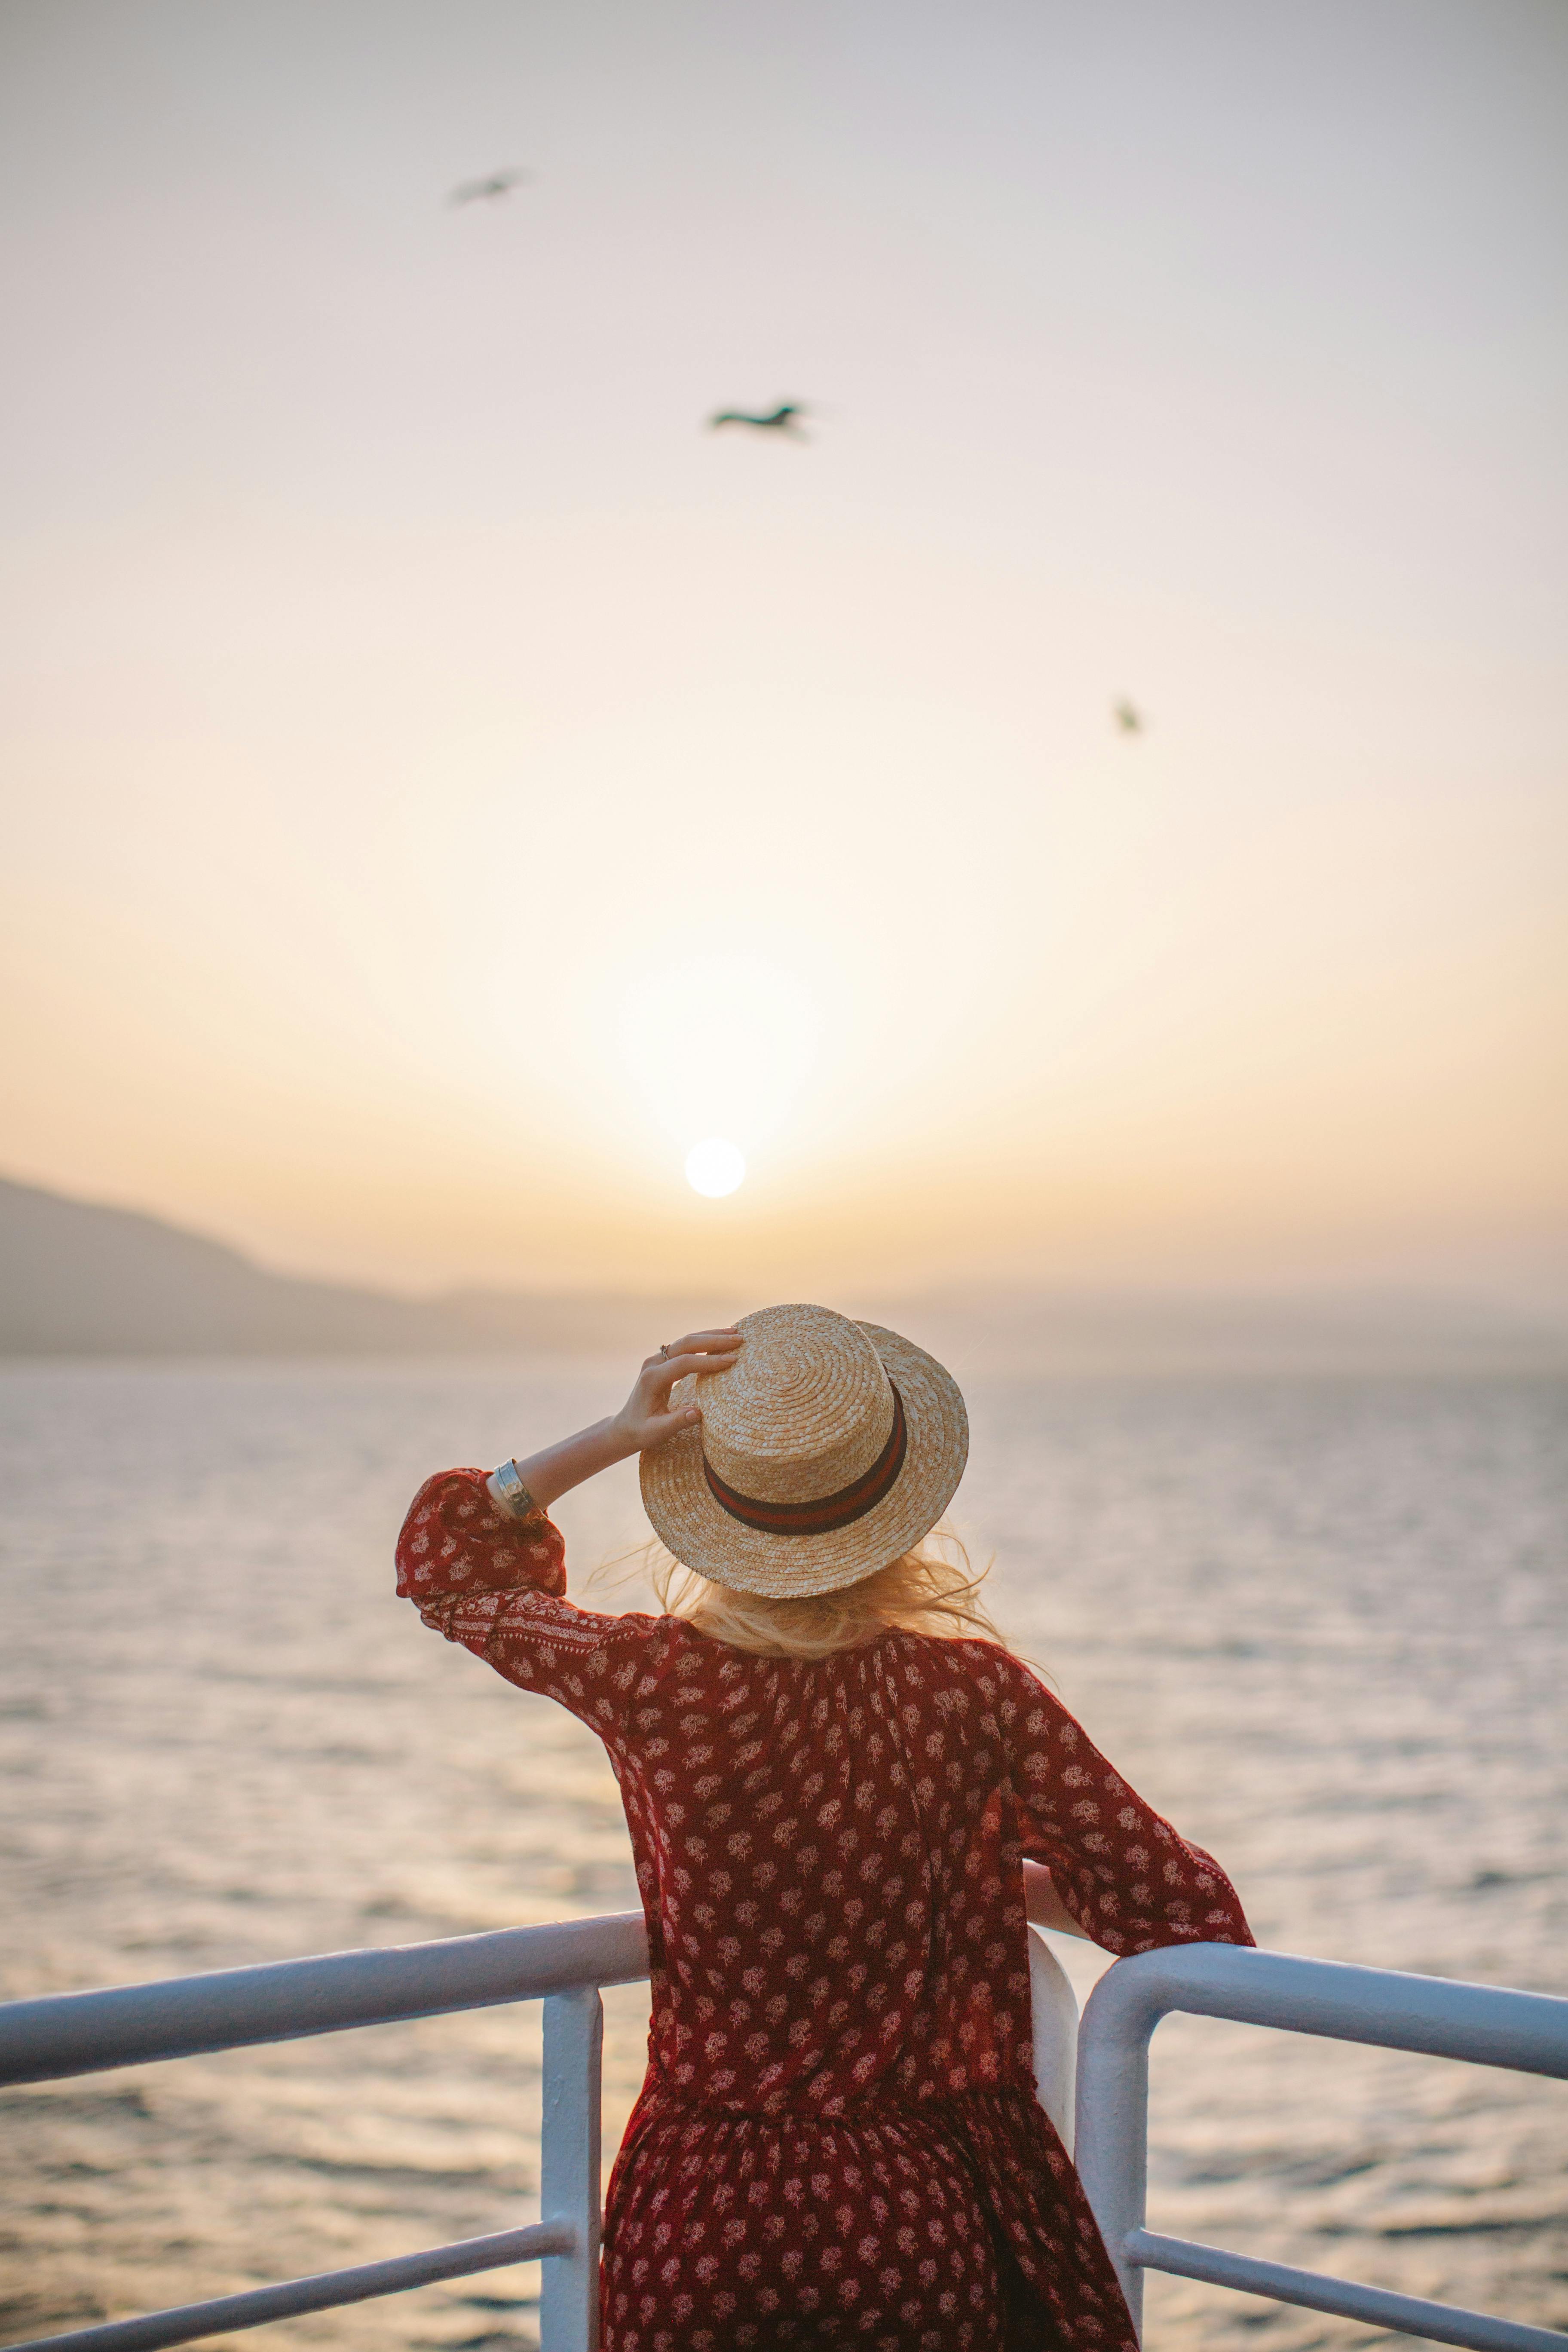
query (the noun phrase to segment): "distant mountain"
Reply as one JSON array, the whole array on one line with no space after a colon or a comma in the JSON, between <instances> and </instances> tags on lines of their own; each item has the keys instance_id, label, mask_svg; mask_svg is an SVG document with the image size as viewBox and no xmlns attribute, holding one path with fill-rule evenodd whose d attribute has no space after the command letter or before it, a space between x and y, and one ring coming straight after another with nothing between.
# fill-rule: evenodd
<instances>
[{"instance_id":1,"label":"distant mountain","mask_svg":"<svg viewBox=\"0 0 1568 2352\"><path fill-rule=\"evenodd\" d=\"M368 1289L299 1279L269 1273L233 1248L141 1213L73 1201L42 1189L0 1179L0 1354L422 1353L535 1348L624 1348L627 1334L687 1328L677 1318L691 1310L668 1301L464 1294L412 1301Z\"/></svg>"},{"instance_id":2,"label":"distant mountain","mask_svg":"<svg viewBox=\"0 0 1568 2352\"><path fill-rule=\"evenodd\" d=\"M662 1338L739 1313L757 1299L463 1291L423 1300L271 1274L235 1249L142 1213L76 1202L46 1190L0 1179L0 1355L433 1354L532 1351L612 1352L636 1361ZM1414 1295L1314 1295L1309 1297L1058 1290L999 1285L837 1300L848 1311L905 1330L948 1361L961 1381L990 1375L1521 1373L1568 1371L1568 1328L1550 1315L1531 1325L1485 1304Z\"/></svg>"}]
</instances>

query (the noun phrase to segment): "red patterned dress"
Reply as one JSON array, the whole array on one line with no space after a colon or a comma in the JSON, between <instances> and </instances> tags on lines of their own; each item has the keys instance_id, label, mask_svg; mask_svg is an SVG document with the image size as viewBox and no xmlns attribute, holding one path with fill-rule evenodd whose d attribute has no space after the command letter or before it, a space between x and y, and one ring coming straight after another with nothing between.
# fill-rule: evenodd
<instances>
[{"instance_id":1,"label":"red patterned dress","mask_svg":"<svg viewBox=\"0 0 1568 2352\"><path fill-rule=\"evenodd\" d=\"M565 1601L563 1538L542 1512L521 1521L494 1506L480 1471L458 1469L428 1480L415 1500L397 1545L398 1586L431 1627L578 1716L602 1738L620 1783L647 1922L653 1990L648 2073L612 2174L604 2244L604 2315L606 2352L810 2352L831 2345L897 2352L1136 2352L1136 2336L1076 2173L1034 2094L1023 1856L1047 1864L1064 1902L1098 1943L1118 1954L1186 1941L1252 1941L1236 1894L1222 1871L1136 1797L1032 1672L994 1645L897 1633L815 1663L769 1658L731 1648L674 1618L588 1613Z\"/></svg>"}]
</instances>

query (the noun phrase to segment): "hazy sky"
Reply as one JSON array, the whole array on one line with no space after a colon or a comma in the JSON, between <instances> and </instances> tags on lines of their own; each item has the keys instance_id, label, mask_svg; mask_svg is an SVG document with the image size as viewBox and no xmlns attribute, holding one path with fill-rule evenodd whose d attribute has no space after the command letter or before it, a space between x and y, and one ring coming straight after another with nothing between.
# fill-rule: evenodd
<instances>
[{"instance_id":1,"label":"hazy sky","mask_svg":"<svg viewBox=\"0 0 1568 2352\"><path fill-rule=\"evenodd\" d=\"M488 0L6 0L0 11L1 381L4 1169L201 1223L289 1266L407 1283L753 1283L759 1297L998 1271L1096 1280L1434 1279L1528 1296L1568 1269L1564 585L1568 579L1568 13L1558 0L1037 0L1037 5L498 5ZM809 445L700 429L715 404L816 404ZM685 1183L688 1146L715 1134L746 1152L748 1181L717 1202ZM447 206L451 184L504 163L538 175L501 203ZM1111 723L1123 692L1149 716L1138 739Z\"/></svg>"}]
</instances>

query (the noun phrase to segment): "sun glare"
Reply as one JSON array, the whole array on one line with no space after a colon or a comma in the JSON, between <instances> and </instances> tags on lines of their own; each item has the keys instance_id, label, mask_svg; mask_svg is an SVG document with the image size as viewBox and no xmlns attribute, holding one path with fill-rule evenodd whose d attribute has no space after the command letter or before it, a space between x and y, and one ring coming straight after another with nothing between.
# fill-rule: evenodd
<instances>
[{"instance_id":1,"label":"sun glare","mask_svg":"<svg viewBox=\"0 0 1568 2352\"><path fill-rule=\"evenodd\" d=\"M734 1192L744 1180L746 1170L744 1156L734 1144L721 1138L710 1138L695 1144L686 1157L685 1171L689 1183L699 1193L710 1198L723 1197Z\"/></svg>"}]
</instances>

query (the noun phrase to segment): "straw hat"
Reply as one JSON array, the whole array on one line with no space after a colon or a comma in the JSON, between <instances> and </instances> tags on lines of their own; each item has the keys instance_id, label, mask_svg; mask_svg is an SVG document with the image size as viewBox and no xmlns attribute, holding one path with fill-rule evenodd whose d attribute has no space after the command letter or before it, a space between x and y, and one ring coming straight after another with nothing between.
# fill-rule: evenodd
<instances>
[{"instance_id":1,"label":"straw hat","mask_svg":"<svg viewBox=\"0 0 1568 2352\"><path fill-rule=\"evenodd\" d=\"M968 1426L963 1400L952 1376L927 1353L894 1332L811 1305L783 1305L745 1316L738 1325L745 1344L730 1368L676 1382L670 1401L676 1407L699 1396L704 1419L640 1457L644 1507L660 1539L682 1563L727 1588L773 1598L804 1597L839 1590L889 1564L930 1533L959 1485L967 1455Z\"/></svg>"}]
</instances>

